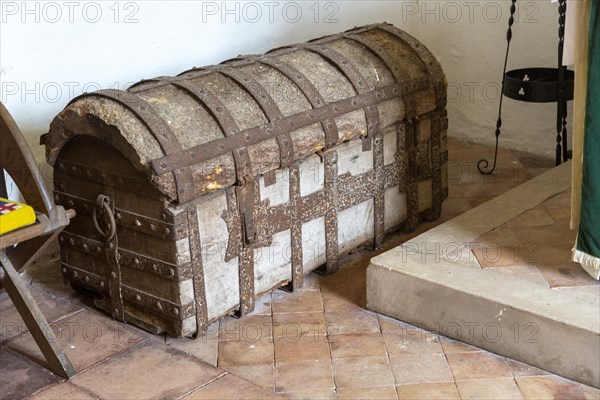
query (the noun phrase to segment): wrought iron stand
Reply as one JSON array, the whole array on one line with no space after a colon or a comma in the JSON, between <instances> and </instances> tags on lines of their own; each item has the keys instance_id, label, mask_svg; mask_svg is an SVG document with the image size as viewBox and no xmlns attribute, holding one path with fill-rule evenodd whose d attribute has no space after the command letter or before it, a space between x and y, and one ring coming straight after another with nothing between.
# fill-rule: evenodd
<instances>
[{"instance_id":1,"label":"wrought iron stand","mask_svg":"<svg viewBox=\"0 0 600 400\"><path fill-rule=\"evenodd\" d=\"M557 102L556 138L556 166L571 158L571 153L568 149L567 121L567 102L573 99L574 89L574 72L562 65L564 46L565 23L567 7L567 0L559 0L558 12L559 16L558 68L529 68L506 71L514 21L517 0L511 0L510 15L508 23L507 40L507 45L503 71L502 94L499 105L499 113L495 133L496 141L493 165L490 169L488 159L479 160L477 167L480 173L486 175L492 174L496 168L499 137L501 132L503 96L520 101L540 103Z\"/></svg>"}]
</instances>

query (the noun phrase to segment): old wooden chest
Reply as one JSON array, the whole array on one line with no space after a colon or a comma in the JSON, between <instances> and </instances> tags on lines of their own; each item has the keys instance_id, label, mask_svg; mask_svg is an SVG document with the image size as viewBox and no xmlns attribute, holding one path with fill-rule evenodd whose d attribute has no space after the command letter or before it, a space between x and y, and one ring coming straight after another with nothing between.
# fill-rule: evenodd
<instances>
[{"instance_id":1,"label":"old wooden chest","mask_svg":"<svg viewBox=\"0 0 600 400\"><path fill-rule=\"evenodd\" d=\"M241 315L253 311L256 296L287 284L292 290L302 286L304 276L318 267L324 274L337 270L339 257L363 245L381 247L386 233L397 228L414 229L421 218L434 219L440 216L442 201L447 197L446 170L446 83L442 69L432 54L414 38L389 24L377 24L256 55L239 57L216 66L195 68L177 76L143 80L125 91L105 90L83 95L73 100L52 122L49 133L43 136L49 164L53 165L56 203L76 209L78 215L60 237L63 276L75 287L95 291L101 299L95 303L115 318L154 331L189 337L206 329L208 323L233 311Z\"/></svg>"}]
</instances>

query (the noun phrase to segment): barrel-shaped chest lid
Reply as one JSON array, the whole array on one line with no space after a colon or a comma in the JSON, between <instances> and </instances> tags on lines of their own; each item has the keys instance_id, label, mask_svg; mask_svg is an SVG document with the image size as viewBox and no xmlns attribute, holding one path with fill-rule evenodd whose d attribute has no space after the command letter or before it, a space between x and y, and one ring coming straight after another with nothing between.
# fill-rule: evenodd
<instances>
[{"instance_id":1,"label":"barrel-shaped chest lid","mask_svg":"<svg viewBox=\"0 0 600 400\"><path fill-rule=\"evenodd\" d=\"M373 130L379 129L378 103L428 89L439 109L446 104L445 78L439 64L428 50L414 38L389 24L378 24L353 29L343 33L271 51L264 55L241 57L219 65L192 69L174 77L162 77L139 82L126 91L103 90L78 96L52 121L49 133L42 139L46 145L48 162L53 165L60 156L60 150L76 135L90 135L107 142L126 157L136 169L144 173L155 187L171 201L185 203L202 194L244 182L313 154L325 151L339 143L358 137L369 137ZM294 102L290 103L290 92L295 94Z\"/></svg>"}]
</instances>

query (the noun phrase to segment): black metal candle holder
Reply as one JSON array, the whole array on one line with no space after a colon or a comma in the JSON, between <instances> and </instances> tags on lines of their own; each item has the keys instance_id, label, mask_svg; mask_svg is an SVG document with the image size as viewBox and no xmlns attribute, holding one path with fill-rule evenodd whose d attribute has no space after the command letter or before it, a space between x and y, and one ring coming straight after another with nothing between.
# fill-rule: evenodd
<instances>
[{"instance_id":1,"label":"black metal candle holder","mask_svg":"<svg viewBox=\"0 0 600 400\"><path fill-rule=\"evenodd\" d=\"M567 7L566 0L559 0L558 10L559 16L558 68L528 68L512 70L507 72L507 66L516 8L516 0L511 0L510 15L508 23L507 40L507 45L503 71L502 92L499 107L499 113L495 131L496 141L493 165L488 170L489 164L486 158L479 161L477 167L480 173L486 175L492 174L496 167L499 141L502 124L502 112L503 96L519 101L539 103L557 102L556 133L556 166L571 158L571 153L568 149L567 116L567 102L573 99L574 89L574 72L562 65L564 49L564 41L565 23Z\"/></svg>"}]
</instances>

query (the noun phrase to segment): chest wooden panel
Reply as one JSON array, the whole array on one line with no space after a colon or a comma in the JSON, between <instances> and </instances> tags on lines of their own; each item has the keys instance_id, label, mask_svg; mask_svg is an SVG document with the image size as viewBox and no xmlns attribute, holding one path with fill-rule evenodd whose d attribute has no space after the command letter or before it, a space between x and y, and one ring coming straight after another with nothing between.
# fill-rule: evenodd
<instances>
[{"instance_id":1,"label":"chest wooden panel","mask_svg":"<svg viewBox=\"0 0 600 400\"><path fill-rule=\"evenodd\" d=\"M286 284L292 289L302 288L304 275L317 269L326 274L337 270L340 257L362 246L381 247L386 233L399 228L412 231L421 219L437 219L447 194L446 83L440 65L422 44L389 24L378 24L253 56L239 57L216 66L192 69L174 77L163 77L139 82L125 92L109 90L90 93L73 100L53 121L49 133L44 136L49 163L55 167L55 194L57 203L76 209L78 216L60 237L63 274L74 286L99 293L97 305L117 318L152 331L187 336L204 331L210 322L233 311L242 315L253 311L255 299L261 294Z\"/></svg>"}]
</instances>

